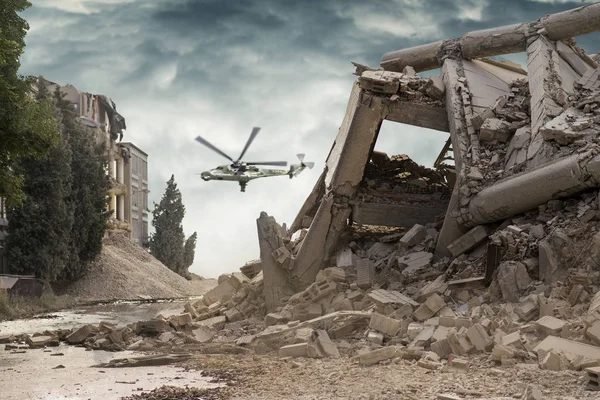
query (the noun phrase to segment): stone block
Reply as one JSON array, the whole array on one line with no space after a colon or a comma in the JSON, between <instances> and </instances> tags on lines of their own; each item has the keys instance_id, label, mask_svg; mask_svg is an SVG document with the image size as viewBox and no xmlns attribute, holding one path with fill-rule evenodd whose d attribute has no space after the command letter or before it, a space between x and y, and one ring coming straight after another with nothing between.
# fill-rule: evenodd
<instances>
[{"instance_id":1,"label":"stone block","mask_svg":"<svg viewBox=\"0 0 600 400\"><path fill-rule=\"evenodd\" d=\"M392 359L398 357L403 357L405 353L400 347L392 346L387 346L369 352L358 355L352 358L358 361L360 365L373 365L385 360Z\"/></svg>"},{"instance_id":2,"label":"stone block","mask_svg":"<svg viewBox=\"0 0 600 400\"><path fill-rule=\"evenodd\" d=\"M294 344L281 347L279 350L278 355L280 358L287 357L308 357L308 343L297 343L299 344Z\"/></svg>"},{"instance_id":3,"label":"stone block","mask_svg":"<svg viewBox=\"0 0 600 400\"><path fill-rule=\"evenodd\" d=\"M441 358L445 358L450 354L452 353L452 349L448 340L449 339L441 339L431 344L430 349L434 352Z\"/></svg>"},{"instance_id":4,"label":"stone block","mask_svg":"<svg viewBox=\"0 0 600 400\"><path fill-rule=\"evenodd\" d=\"M284 323L287 321L284 317L277 313L270 313L265 316L265 326L270 326Z\"/></svg>"},{"instance_id":5,"label":"stone block","mask_svg":"<svg viewBox=\"0 0 600 400\"><path fill-rule=\"evenodd\" d=\"M587 389L589 390L596 391L600 391L600 367L591 367L585 369L587 382Z\"/></svg>"},{"instance_id":6,"label":"stone block","mask_svg":"<svg viewBox=\"0 0 600 400\"><path fill-rule=\"evenodd\" d=\"M407 304L404 304L390 314L388 316L395 319L400 320L411 315L413 313L413 309L411 305Z\"/></svg>"},{"instance_id":7,"label":"stone block","mask_svg":"<svg viewBox=\"0 0 600 400\"><path fill-rule=\"evenodd\" d=\"M339 352L336 346L331 340L329 336L325 330L314 330L311 334L310 338L307 344L307 353L309 357L314 358L325 358L330 357L335 358L339 358L340 356Z\"/></svg>"},{"instance_id":8,"label":"stone block","mask_svg":"<svg viewBox=\"0 0 600 400\"><path fill-rule=\"evenodd\" d=\"M30 348L34 348L53 347L59 346L59 342L58 337L45 335L40 335L42 336L37 336L27 337L26 341Z\"/></svg>"},{"instance_id":9,"label":"stone block","mask_svg":"<svg viewBox=\"0 0 600 400\"><path fill-rule=\"evenodd\" d=\"M357 274L356 283L359 288L363 289L367 289L371 288L373 281L373 265L371 261L367 258L360 258L357 262L356 268Z\"/></svg>"},{"instance_id":10,"label":"stone block","mask_svg":"<svg viewBox=\"0 0 600 400\"><path fill-rule=\"evenodd\" d=\"M410 340L412 340L425 328L422 324L414 322L412 322L408 324L407 329L407 334Z\"/></svg>"},{"instance_id":11,"label":"stone block","mask_svg":"<svg viewBox=\"0 0 600 400\"><path fill-rule=\"evenodd\" d=\"M405 256L399 257L397 260L400 267L403 268L401 275L405 279L426 269L431 266L431 263L433 258L433 254L428 252L422 251L411 253Z\"/></svg>"},{"instance_id":12,"label":"stone block","mask_svg":"<svg viewBox=\"0 0 600 400\"><path fill-rule=\"evenodd\" d=\"M472 351L473 347L464 336L460 335L460 337L455 330L451 330L447 336L448 341L453 353L460 356L467 354Z\"/></svg>"},{"instance_id":13,"label":"stone block","mask_svg":"<svg viewBox=\"0 0 600 400\"><path fill-rule=\"evenodd\" d=\"M413 312L413 316L419 321L424 321L432 317L447 304L445 302L438 294L434 293L422 304Z\"/></svg>"},{"instance_id":14,"label":"stone block","mask_svg":"<svg viewBox=\"0 0 600 400\"><path fill-rule=\"evenodd\" d=\"M480 351L485 351L490 350L493 345L492 338L488 334L481 324L475 324L467 330L467 336L476 349Z\"/></svg>"},{"instance_id":15,"label":"stone block","mask_svg":"<svg viewBox=\"0 0 600 400\"><path fill-rule=\"evenodd\" d=\"M544 316L537 320L535 324L538 331L546 335L559 335L564 326L565 326L566 322L557 318L550 316Z\"/></svg>"},{"instance_id":16,"label":"stone block","mask_svg":"<svg viewBox=\"0 0 600 400\"><path fill-rule=\"evenodd\" d=\"M488 231L484 226L480 225L473 228L456 240L449 245L448 244L448 249L454 257L456 257L470 250L475 247L482 242L488 237Z\"/></svg>"},{"instance_id":17,"label":"stone block","mask_svg":"<svg viewBox=\"0 0 600 400\"><path fill-rule=\"evenodd\" d=\"M399 330L401 326L401 321L391 318L382 315L377 313L373 313L370 320L369 327L370 328L380 332L388 336L395 336Z\"/></svg>"},{"instance_id":18,"label":"stone block","mask_svg":"<svg viewBox=\"0 0 600 400\"><path fill-rule=\"evenodd\" d=\"M226 317L224 316L217 316L202 321L196 322L197 325L202 326L206 326L211 327L215 329L220 329L225 325L226 321Z\"/></svg>"},{"instance_id":19,"label":"stone block","mask_svg":"<svg viewBox=\"0 0 600 400\"><path fill-rule=\"evenodd\" d=\"M381 345L383 344L384 338L383 334L380 333L372 330L368 332L367 336L367 340L371 342L376 344Z\"/></svg>"},{"instance_id":20,"label":"stone block","mask_svg":"<svg viewBox=\"0 0 600 400\"><path fill-rule=\"evenodd\" d=\"M192 333L195 339L199 341L201 343L205 343L210 341L214 337L216 332L211 328L205 326L201 326L192 330Z\"/></svg>"},{"instance_id":21,"label":"stone block","mask_svg":"<svg viewBox=\"0 0 600 400\"><path fill-rule=\"evenodd\" d=\"M443 80L438 76L431 76L428 80L424 87L425 93L430 97L437 100L444 100L445 86Z\"/></svg>"},{"instance_id":22,"label":"stone block","mask_svg":"<svg viewBox=\"0 0 600 400\"><path fill-rule=\"evenodd\" d=\"M367 296L374 302L379 305L393 305L397 304L401 305L408 304L415 307L419 307L419 304L410 298L397 291L392 291L381 289L377 289L370 292Z\"/></svg>"},{"instance_id":23,"label":"stone block","mask_svg":"<svg viewBox=\"0 0 600 400\"><path fill-rule=\"evenodd\" d=\"M542 369L554 371L560 371L564 369L563 362L559 354L553 351L548 351L545 355L540 361L540 366Z\"/></svg>"},{"instance_id":24,"label":"stone block","mask_svg":"<svg viewBox=\"0 0 600 400\"><path fill-rule=\"evenodd\" d=\"M504 121L497 118L487 118L483 123L480 129L480 140L486 142L499 141L504 143L508 141L511 133L510 128L510 124Z\"/></svg>"},{"instance_id":25,"label":"stone block","mask_svg":"<svg viewBox=\"0 0 600 400\"><path fill-rule=\"evenodd\" d=\"M416 336L410 344L409 347L427 347L431 340L435 331L435 327L431 326L423 328Z\"/></svg>"},{"instance_id":26,"label":"stone block","mask_svg":"<svg viewBox=\"0 0 600 400\"><path fill-rule=\"evenodd\" d=\"M597 321L591 325L586 331L586 335L594 344L599 345L600 345L600 321Z\"/></svg>"},{"instance_id":27,"label":"stone block","mask_svg":"<svg viewBox=\"0 0 600 400\"><path fill-rule=\"evenodd\" d=\"M425 239L426 235L426 229L423 225L415 224L400 240L399 242L402 247L407 248L411 247L419 243Z\"/></svg>"},{"instance_id":28,"label":"stone block","mask_svg":"<svg viewBox=\"0 0 600 400\"><path fill-rule=\"evenodd\" d=\"M143 333L153 335L157 335L164 332L170 331L173 329L168 322L164 320L160 319L153 319L155 320L141 321L137 322L136 327L136 333L141 334Z\"/></svg>"},{"instance_id":29,"label":"stone block","mask_svg":"<svg viewBox=\"0 0 600 400\"><path fill-rule=\"evenodd\" d=\"M80 344L93 334L95 328L91 325L84 325L76 330L65 338L65 341L70 344Z\"/></svg>"},{"instance_id":30,"label":"stone block","mask_svg":"<svg viewBox=\"0 0 600 400\"><path fill-rule=\"evenodd\" d=\"M224 312L224 314L228 322L234 322L239 321L243 319L243 315L234 307L232 307L228 310Z\"/></svg>"},{"instance_id":31,"label":"stone block","mask_svg":"<svg viewBox=\"0 0 600 400\"><path fill-rule=\"evenodd\" d=\"M491 357L492 360L501 362L504 359L510 359L514 357L516 351L510 347L502 345L503 344L495 344L492 350Z\"/></svg>"}]
</instances>

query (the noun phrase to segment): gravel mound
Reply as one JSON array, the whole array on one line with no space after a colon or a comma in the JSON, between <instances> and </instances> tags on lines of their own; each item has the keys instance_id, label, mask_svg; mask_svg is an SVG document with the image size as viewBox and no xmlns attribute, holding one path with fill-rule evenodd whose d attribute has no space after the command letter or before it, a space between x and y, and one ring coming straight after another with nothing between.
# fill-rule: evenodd
<instances>
[{"instance_id":1,"label":"gravel mound","mask_svg":"<svg viewBox=\"0 0 600 400\"><path fill-rule=\"evenodd\" d=\"M104 239L102 252L96 261L91 265L87 274L79 280L68 286L65 290L66 294L85 300L94 301L133 299L148 296L154 298L174 298L200 295L216 285L216 280L210 279L189 281L172 271L156 259L141 247L122 234L115 234Z\"/></svg>"}]
</instances>

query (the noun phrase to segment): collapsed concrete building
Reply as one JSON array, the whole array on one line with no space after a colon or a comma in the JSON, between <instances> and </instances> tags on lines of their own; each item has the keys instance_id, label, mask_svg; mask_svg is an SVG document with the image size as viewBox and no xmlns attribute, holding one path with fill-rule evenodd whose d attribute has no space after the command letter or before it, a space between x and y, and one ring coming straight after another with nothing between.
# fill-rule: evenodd
<instances>
[{"instance_id":1,"label":"collapsed concrete building","mask_svg":"<svg viewBox=\"0 0 600 400\"><path fill-rule=\"evenodd\" d=\"M433 222L437 211L446 209L434 253L436 257L457 256L469 249L464 243L480 243L494 224L547 203L600 185L600 168L597 145L599 110L596 102L600 83L597 57L588 55L574 43L572 37L596 31L600 28L600 4L592 4L578 9L544 17L537 21L468 33L458 39L446 40L384 54L379 70L356 64L358 79L353 85L343 122L327 159L323 173L289 229L280 233L280 243L274 243L274 224L263 227L259 218L259 231L267 308L272 310L281 305L281 300L312 284L320 270L335 263L330 261L343 243L343 236L352 221L364 224L387 225L386 220L395 219L395 225L410 228L413 223ZM444 204L442 191L434 191L426 201L416 202L417 206L376 204L361 201L358 195L369 160L374 161L373 147L383 120L393 121L448 132L449 139L436 163L437 168L451 148L454 166L443 171L446 186L451 192L449 200ZM527 51L527 72L514 63L493 60L486 57ZM440 77L422 79L415 73L442 67ZM291 249L283 241L294 242L299 234L303 237ZM415 194L403 193L405 199Z\"/></svg>"},{"instance_id":2,"label":"collapsed concrete building","mask_svg":"<svg viewBox=\"0 0 600 400\"><path fill-rule=\"evenodd\" d=\"M122 329L104 325L48 335L38 341L64 340L94 348L145 350L216 342L251 348L261 355L275 350L280 357L337 358L343 356L366 366L393 359L416 360L419 367L430 370L469 369L472 355L486 353L485 361L479 358L477 367L537 362L542 370L586 370L586 383L589 389L600 390L600 161L600 59L579 49L571 37L600 30L600 2L531 22L466 34L462 37L385 54L379 70L356 64L356 75L344 119L318 181L288 230L263 211L257 221L261 260L250 261L237 273L219 276L218 285L200 299L186 304L182 314L142 321ZM449 138L431 169L419 166L406 155L388 156L373 150L383 120L415 125L449 133ZM527 50L527 72L514 63L486 58L491 56ZM423 79L416 72L442 67L440 76ZM530 392L522 398L543 398Z\"/></svg>"}]
</instances>

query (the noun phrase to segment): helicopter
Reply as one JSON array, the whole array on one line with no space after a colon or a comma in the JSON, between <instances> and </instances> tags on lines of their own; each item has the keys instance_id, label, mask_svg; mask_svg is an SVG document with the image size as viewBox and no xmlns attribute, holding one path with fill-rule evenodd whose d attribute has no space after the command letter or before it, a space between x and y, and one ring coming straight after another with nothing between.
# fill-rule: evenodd
<instances>
[{"instance_id":1,"label":"helicopter","mask_svg":"<svg viewBox=\"0 0 600 400\"><path fill-rule=\"evenodd\" d=\"M241 192L244 192L249 181L253 179L276 176L283 176L287 175L290 179L298 175L306 168L312 169L315 162L304 162L304 154L296 154L301 163L291 165L289 170L258 168L257 165L281 166L287 166L287 161L259 162L243 162L241 160L247 150L257 135L261 128L259 127L254 127L251 132L246 144L237 160L233 159L201 136L197 136L195 140L228 159L233 163L219 166L215 168L201 173L201 179L205 181L215 180L236 181L240 184Z\"/></svg>"}]
</instances>

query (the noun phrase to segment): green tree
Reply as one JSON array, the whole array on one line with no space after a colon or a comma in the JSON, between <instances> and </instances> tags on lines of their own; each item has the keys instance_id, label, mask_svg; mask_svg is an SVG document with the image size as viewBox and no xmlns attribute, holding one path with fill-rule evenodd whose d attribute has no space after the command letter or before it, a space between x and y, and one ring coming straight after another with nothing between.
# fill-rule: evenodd
<instances>
[{"instance_id":1,"label":"green tree","mask_svg":"<svg viewBox=\"0 0 600 400\"><path fill-rule=\"evenodd\" d=\"M185 206L183 205L181 193L172 175L167 184L165 192L160 202L154 205L152 225L155 229L155 232L150 239L150 251L152 255L173 271L183 276L187 277L188 273L184 255L185 236L183 230L182 223L185 213Z\"/></svg>"},{"instance_id":2,"label":"green tree","mask_svg":"<svg viewBox=\"0 0 600 400\"><path fill-rule=\"evenodd\" d=\"M66 199L71 195L71 151L67 138L63 135L58 143L46 157L38 158L32 156L22 157L14 165L14 172L24 177L22 189L25 197L20 204L9 207L8 212L9 225L6 249L11 271L15 273L33 274L47 281L55 281L67 270L70 262L70 246L73 216ZM47 91L41 89L38 93L38 100L46 101Z\"/></svg>"},{"instance_id":3,"label":"green tree","mask_svg":"<svg viewBox=\"0 0 600 400\"><path fill-rule=\"evenodd\" d=\"M5 197L10 204L19 204L24 200L23 177L16 165L17 160L26 157L41 158L50 153L51 149L59 143L60 134L58 126L53 114L53 106L50 99L36 99L31 95L36 78L17 75L20 65L20 58L25 46L25 37L30 25L17 14L32 6L28 0L3 0L0 9L0 197Z\"/></svg>"},{"instance_id":4,"label":"green tree","mask_svg":"<svg viewBox=\"0 0 600 400\"><path fill-rule=\"evenodd\" d=\"M108 215L106 192L109 186L109 179L105 172L106 160L103 146L96 143L95 132L82 125L74 108L57 87L52 100L44 80L42 76L38 80L37 101L51 100L55 104L55 117L61 129L62 135L58 146L51 150L50 154L42 158L24 157L16 165L15 171L24 177L24 202L9 208L9 233L7 243L7 254L11 268L15 272L32 273L48 281L76 279L86 272L90 262L100 253Z\"/></svg>"},{"instance_id":5,"label":"green tree","mask_svg":"<svg viewBox=\"0 0 600 400\"><path fill-rule=\"evenodd\" d=\"M70 243L71 255L71 260L67 269L62 276L63 279L76 279L86 272L90 263L100 254L108 216L107 208L108 202L106 193L110 186L110 180L105 171L108 161L105 155L105 145L96 143L96 131L84 126L79 120L77 112L72 104L64 99L58 87L54 94L57 107L61 115L61 130L66 137L72 151L71 166L72 184L70 195L66 200L73 214L74 220Z\"/></svg>"},{"instance_id":6,"label":"green tree","mask_svg":"<svg viewBox=\"0 0 600 400\"><path fill-rule=\"evenodd\" d=\"M197 239L197 232L194 232L191 236L186 239L184 247L184 266L187 271L194 261L196 243Z\"/></svg>"}]
</instances>

